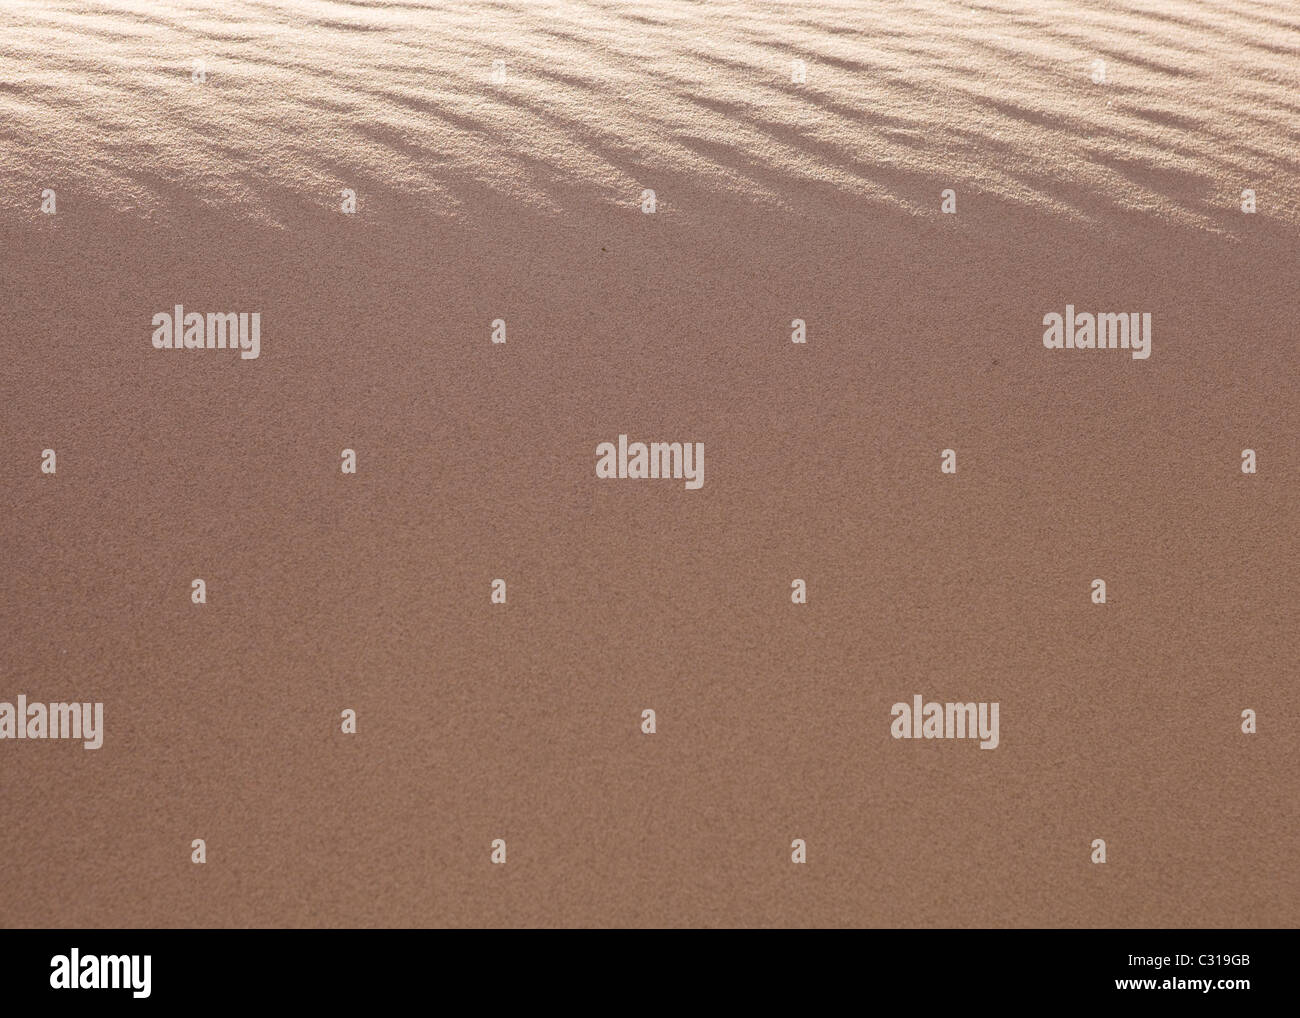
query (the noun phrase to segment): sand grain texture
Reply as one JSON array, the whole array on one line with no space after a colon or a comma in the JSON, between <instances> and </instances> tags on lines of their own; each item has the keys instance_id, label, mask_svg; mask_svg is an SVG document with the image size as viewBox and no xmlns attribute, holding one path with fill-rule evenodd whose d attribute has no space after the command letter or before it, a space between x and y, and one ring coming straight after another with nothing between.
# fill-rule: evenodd
<instances>
[{"instance_id":1,"label":"sand grain texture","mask_svg":"<svg viewBox=\"0 0 1300 1018\"><path fill-rule=\"evenodd\" d=\"M1299 7L1264 2L696 3L18 2L0 14L0 334L4 342L0 699L104 700L107 731L101 751L59 742L0 742L0 923L6 926L414 925L1296 926L1298 578L1296 321ZM706 486L597 481L594 446L619 435L706 443ZM891 740L889 706L920 691L930 700L1000 700L1002 746ZM261 310L262 356L152 350L150 317L179 302L194 310ZM1153 356L1043 349L1041 316L1065 306L1154 312ZM791 578L808 579L809 605L790 605ZM358 476L338 473L342 448L359 451ZM1093 577L1107 578L1110 604L1088 603ZM958 450L959 474L940 475L939 450ZM341 188L358 191L359 215L338 212ZM1241 449L1258 450L1260 474L1240 474ZM342 708L358 710L358 734L338 734ZM496 576L510 583L506 607L487 602ZM808 839L808 866L788 862L794 837ZM505 868L487 862L495 837L510 844ZM658 711L659 734L639 734L642 708ZM194 576L208 581L209 604L189 604ZM1109 844L1107 866L1087 862L1094 837ZM1259 734L1239 733L1244 707L1259 711ZM809 321L807 346L788 341L794 317ZM39 214L42 188L58 192L58 215ZM939 214L942 189L958 191L958 215ZM40 450L53 447L59 474L39 474ZM509 321L507 345L487 341L496 317ZM208 840L208 864L189 863L194 837ZM808 83L790 83L791 60L807 60ZM1259 213L1241 214L1242 189L1257 191Z\"/></svg>"}]
</instances>

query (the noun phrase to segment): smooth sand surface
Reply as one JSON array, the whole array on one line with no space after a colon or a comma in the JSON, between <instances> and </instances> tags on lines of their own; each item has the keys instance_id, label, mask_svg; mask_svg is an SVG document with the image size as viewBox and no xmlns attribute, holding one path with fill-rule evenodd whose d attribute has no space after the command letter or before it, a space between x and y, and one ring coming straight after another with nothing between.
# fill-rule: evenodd
<instances>
[{"instance_id":1,"label":"smooth sand surface","mask_svg":"<svg viewBox=\"0 0 1300 1018\"><path fill-rule=\"evenodd\" d=\"M104 701L105 746L0 740L0 924L7 926L498 925L1296 926L1300 599L1296 360L1300 8L1281 2L688 3L18 2L0 14L0 328L4 348L0 528L0 699ZM705 486L596 479L594 449L619 435L706 443ZM175 306L262 313L261 357L151 348L151 316ZM919 693L932 700L1001 702L1001 746L890 738L890 705ZM1042 317L1065 307L1154 314L1152 354L1044 349ZM489 864L491 839L507 839L508 865ZM508 605L488 603L494 577L508 580ZM359 473L340 474L341 449L358 450ZM958 450L958 475L939 473L942 449ZM808 841L808 865L790 864L791 839ZM794 577L808 580L809 604L789 603ZM342 708L358 711L357 735L338 732ZM1089 603L1093 578L1107 579L1109 604ZM207 580L208 605L190 604L192 578ZM1241 474L1241 449L1258 451L1259 474ZM808 344L790 343L791 319L808 321ZM1093 838L1107 840L1107 865L1088 862ZM208 863L190 863L191 839L207 839ZM339 212L342 188L358 192L358 214ZM1258 734L1240 733L1242 709L1258 711ZM644 708L658 711L658 734L640 734ZM505 346L488 341L495 318L509 322ZM57 450L58 474L40 474L44 448ZM42 189L57 192L57 215L40 214Z\"/></svg>"}]
</instances>

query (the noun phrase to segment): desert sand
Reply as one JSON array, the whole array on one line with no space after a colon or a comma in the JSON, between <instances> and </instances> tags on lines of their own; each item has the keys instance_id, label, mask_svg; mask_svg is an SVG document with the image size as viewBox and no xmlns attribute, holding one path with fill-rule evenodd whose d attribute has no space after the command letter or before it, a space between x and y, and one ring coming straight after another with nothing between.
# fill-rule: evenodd
<instances>
[{"instance_id":1,"label":"desert sand","mask_svg":"<svg viewBox=\"0 0 1300 1018\"><path fill-rule=\"evenodd\" d=\"M1300 7L1248 0L722 3L15 0L0 14L0 334L3 338L0 700L104 701L104 746L0 740L0 925L11 926L1296 926L1300 588L1296 357ZM709 472L701 489L596 479L594 447L624 433L704 442ZM1000 746L891 739L890 706L914 696L1002 704ZM1153 314L1152 355L1044 349L1042 317L1066 306ZM150 319L175 307L261 314L260 356L152 348ZM493 838L509 842L506 866L488 861ZM1094 577L1107 579L1108 604L1089 602ZM807 580L808 604L791 604L791 579ZM1241 474L1242 449L1258 451L1259 473ZM793 838L807 840L808 864L791 865ZM507 605L488 600L496 577L509 582ZM208 604L191 604L192 578L206 580Z\"/></svg>"}]
</instances>

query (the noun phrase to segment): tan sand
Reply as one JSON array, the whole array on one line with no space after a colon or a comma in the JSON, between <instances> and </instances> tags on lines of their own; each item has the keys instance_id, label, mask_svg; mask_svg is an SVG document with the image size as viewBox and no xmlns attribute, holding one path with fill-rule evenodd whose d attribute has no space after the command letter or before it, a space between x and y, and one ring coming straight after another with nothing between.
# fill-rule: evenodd
<instances>
[{"instance_id":1,"label":"tan sand","mask_svg":"<svg viewBox=\"0 0 1300 1018\"><path fill-rule=\"evenodd\" d=\"M0 26L0 335L4 335L0 699L104 700L105 746L0 741L0 923L6 926L421 925L1295 926L1300 582L1296 370L1300 8L1265 2L548 3L19 1ZM705 487L597 481L593 448L620 433L706 442ZM890 738L890 705L914 695L1002 703L1000 748ZM1041 317L1066 306L1154 312L1153 356L1043 349ZM174 306L263 313L261 357L151 348L150 316ZM489 605L489 581L507 578L509 604ZM808 579L809 604L789 603L793 577ZM338 471L343 447L360 453L356 477ZM790 864L791 839L808 840L808 866ZM190 604L191 578L207 579L209 604ZM343 707L359 712L355 737L338 732ZM1259 734L1240 733L1241 709L1258 710ZM808 320L808 345L790 343L791 319ZM40 475L42 449L57 449L58 475ZM939 450L952 447L960 472L940 475ZM1089 582L1101 576L1111 601L1090 605ZM1107 839L1107 865L1088 862L1093 838ZM358 192L359 214L340 213L341 189ZM659 733L639 733L643 708L658 711ZM488 342L494 318L510 323L505 346ZM510 845L506 867L488 861L496 837ZM207 839L208 863L190 863L191 839ZM1238 468L1246 447L1259 452L1257 476ZM940 213L942 189L956 189L958 214Z\"/></svg>"}]
</instances>

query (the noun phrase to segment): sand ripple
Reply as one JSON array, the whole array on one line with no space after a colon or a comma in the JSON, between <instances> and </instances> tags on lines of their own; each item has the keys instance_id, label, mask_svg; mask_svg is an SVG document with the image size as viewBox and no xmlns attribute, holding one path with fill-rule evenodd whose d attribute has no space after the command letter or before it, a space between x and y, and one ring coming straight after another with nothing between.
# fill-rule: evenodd
<instances>
[{"instance_id":1,"label":"sand ripple","mask_svg":"<svg viewBox=\"0 0 1300 1018\"><path fill-rule=\"evenodd\" d=\"M735 199L814 215L881 206L916 215L937 215L941 189L953 186L964 199L1014 203L1087 223L1149 217L1199 230L1236 230L1244 187L1258 191L1261 214L1300 225L1297 187L1300 5L1242 0L1145 0L1131 3L1028 0L767 3L514 0L455 2L328 0L8 0L0 33L0 201L9 214L33 214L42 188L53 187L65 204L96 204L153 217L204 204L275 224L336 206L342 187L355 188L365 206L395 202L464 220L489 204L518 203L543 214L569 216L636 205L643 187L656 189L665 212L687 217ZM792 60L807 61L807 83L791 83ZM195 59L206 62L206 83L191 81ZM1096 60L1106 62L1106 84L1091 80ZM491 80L495 60L505 61L505 83Z\"/></svg>"}]
</instances>

